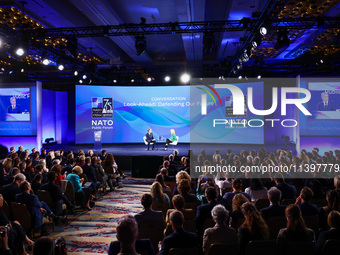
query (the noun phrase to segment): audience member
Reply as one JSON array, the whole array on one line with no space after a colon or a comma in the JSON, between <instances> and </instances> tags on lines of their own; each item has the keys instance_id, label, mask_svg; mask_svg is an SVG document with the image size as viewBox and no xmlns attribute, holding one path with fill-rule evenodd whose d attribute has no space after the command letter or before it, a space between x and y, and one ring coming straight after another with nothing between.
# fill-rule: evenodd
<instances>
[{"instance_id":1,"label":"audience member","mask_svg":"<svg viewBox=\"0 0 340 255\"><path fill-rule=\"evenodd\" d=\"M259 199L266 199L267 197L267 188L264 187L261 179L257 177L250 179L250 187L248 187L245 189L245 193L247 193L251 198L251 202L254 202Z\"/></svg>"},{"instance_id":2,"label":"audience member","mask_svg":"<svg viewBox=\"0 0 340 255\"><path fill-rule=\"evenodd\" d=\"M36 255L55 255L55 245L54 240L50 237L40 237L35 243L33 247L33 254Z\"/></svg>"},{"instance_id":3,"label":"audience member","mask_svg":"<svg viewBox=\"0 0 340 255\"><path fill-rule=\"evenodd\" d=\"M133 216L129 215L126 215L122 217L118 220L116 231L117 232L116 237L120 244L120 251L119 255L139 255L137 254L135 245L138 234L138 226L136 221Z\"/></svg>"},{"instance_id":4,"label":"audience member","mask_svg":"<svg viewBox=\"0 0 340 255\"><path fill-rule=\"evenodd\" d=\"M281 191L275 187L273 187L268 190L267 195L270 202L270 206L266 208L261 209L261 216L262 216L264 220L268 220L271 217L283 217L285 216L285 212L286 206L282 205L279 204L279 203L281 199Z\"/></svg>"},{"instance_id":5,"label":"audience member","mask_svg":"<svg viewBox=\"0 0 340 255\"><path fill-rule=\"evenodd\" d=\"M279 189L281 192L281 198L284 199L296 199L297 195L297 191L295 187L294 186L289 184L284 181L282 174L275 174L274 179L276 185L275 187Z\"/></svg>"},{"instance_id":6,"label":"audience member","mask_svg":"<svg viewBox=\"0 0 340 255\"><path fill-rule=\"evenodd\" d=\"M302 214L302 216L314 216L318 214L318 207L310 202L313 196L313 193L311 189L307 187L305 187L301 190L300 195L296 200L296 204L299 204L300 209Z\"/></svg>"},{"instance_id":7,"label":"audience member","mask_svg":"<svg viewBox=\"0 0 340 255\"><path fill-rule=\"evenodd\" d=\"M224 206L220 205L216 205L211 211L211 215L215 223L216 223L214 227L206 229L204 232L203 241L203 251L205 255L208 255L211 244L220 244L224 245L237 244L238 240L236 231L232 228L227 225L227 221L229 217L229 213Z\"/></svg>"},{"instance_id":8,"label":"audience member","mask_svg":"<svg viewBox=\"0 0 340 255\"><path fill-rule=\"evenodd\" d=\"M151 189L150 193L152 197L153 201L153 202L164 203L168 204L170 207L170 200L167 194L163 193L163 189L160 183L158 182L154 182L151 187Z\"/></svg>"},{"instance_id":9,"label":"audience member","mask_svg":"<svg viewBox=\"0 0 340 255\"><path fill-rule=\"evenodd\" d=\"M158 247L159 249L159 255L168 255L171 248L197 248L197 254L199 254L200 248L197 237L198 236L194 233L188 232L183 229L184 217L181 211L175 211L170 214L170 222L174 231L175 232L171 234L163 239L163 241L159 243Z\"/></svg>"},{"instance_id":10,"label":"audience member","mask_svg":"<svg viewBox=\"0 0 340 255\"><path fill-rule=\"evenodd\" d=\"M327 221L330 228L329 230L321 232L318 238L316 245L316 249L317 253L321 253L322 248L326 241L331 239L340 240L340 213L337 211L334 210L329 213Z\"/></svg>"},{"instance_id":11,"label":"audience member","mask_svg":"<svg viewBox=\"0 0 340 255\"><path fill-rule=\"evenodd\" d=\"M171 190L169 186L167 186L164 180L164 178L162 174L157 174L155 180L155 181L160 183L163 189L163 192L167 193L171 193Z\"/></svg>"},{"instance_id":12,"label":"audience member","mask_svg":"<svg viewBox=\"0 0 340 255\"><path fill-rule=\"evenodd\" d=\"M269 231L267 226L265 222L253 204L249 202L247 202L242 205L241 209L243 213L245 218L245 222L242 225L238 230L239 236L239 246L240 254L245 254L245 251L247 246L250 241L255 240L267 240L269 237Z\"/></svg>"},{"instance_id":13,"label":"audience member","mask_svg":"<svg viewBox=\"0 0 340 255\"><path fill-rule=\"evenodd\" d=\"M242 212L241 208L243 204L249 202L249 201L243 194L239 193L240 194L236 194L233 198L232 205L232 210L230 222L231 227L235 228L236 230L243 224L244 220L244 216Z\"/></svg>"},{"instance_id":14,"label":"audience member","mask_svg":"<svg viewBox=\"0 0 340 255\"><path fill-rule=\"evenodd\" d=\"M14 181L10 184L3 186L1 190L1 194L2 194L4 199L10 207L11 202L14 202L15 198L16 195L20 193L21 193L19 186L20 184L26 180L26 178L23 174L19 173L14 177Z\"/></svg>"},{"instance_id":15,"label":"audience member","mask_svg":"<svg viewBox=\"0 0 340 255\"><path fill-rule=\"evenodd\" d=\"M315 238L314 231L310 229L306 228L304 221L302 217L301 211L299 206L295 204L290 204L292 205L288 205L285 211L285 215L287 219L287 227L280 230L276 240L278 248L277 250L282 254L286 254L286 250L289 243L296 242L315 242Z\"/></svg>"},{"instance_id":16,"label":"audience member","mask_svg":"<svg viewBox=\"0 0 340 255\"><path fill-rule=\"evenodd\" d=\"M249 195L247 193L243 192L242 191L242 183L240 179L234 179L232 183L232 187L233 191L232 192L228 192L224 194L223 198L223 202L222 202L224 206L225 206L227 210L231 210L232 203L233 197L237 194L241 193L242 194L250 201L251 201L251 199Z\"/></svg>"},{"instance_id":17,"label":"audience member","mask_svg":"<svg viewBox=\"0 0 340 255\"><path fill-rule=\"evenodd\" d=\"M134 216L137 223L140 224L141 222L154 221L159 221L159 223L164 225L164 221L163 214L161 211L155 211L151 209L152 203L153 203L153 199L151 195L149 194L144 194L141 199L141 203L144 209L144 210L138 213Z\"/></svg>"},{"instance_id":18,"label":"audience member","mask_svg":"<svg viewBox=\"0 0 340 255\"><path fill-rule=\"evenodd\" d=\"M189 181L186 179L182 179L179 183L178 187L178 191L180 195L184 198L186 204L187 203L195 203L198 205L202 204L201 203L200 201L194 194L190 193L191 189Z\"/></svg>"}]
</instances>

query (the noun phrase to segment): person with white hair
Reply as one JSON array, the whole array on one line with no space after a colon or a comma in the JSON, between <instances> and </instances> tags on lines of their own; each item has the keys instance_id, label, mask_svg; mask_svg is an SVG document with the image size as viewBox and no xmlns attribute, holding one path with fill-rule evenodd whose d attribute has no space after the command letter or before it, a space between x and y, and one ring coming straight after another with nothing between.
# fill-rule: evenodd
<instances>
[{"instance_id":1,"label":"person with white hair","mask_svg":"<svg viewBox=\"0 0 340 255\"><path fill-rule=\"evenodd\" d=\"M216 205L211 212L212 217L215 223L215 226L211 228L207 228L204 233L203 240L203 250L205 255L209 254L210 246L213 244L234 244L236 245L238 241L237 234L235 230L227 225L228 220L229 216L229 212L225 208L223 205Z\"/></svg>"}]
</instances>

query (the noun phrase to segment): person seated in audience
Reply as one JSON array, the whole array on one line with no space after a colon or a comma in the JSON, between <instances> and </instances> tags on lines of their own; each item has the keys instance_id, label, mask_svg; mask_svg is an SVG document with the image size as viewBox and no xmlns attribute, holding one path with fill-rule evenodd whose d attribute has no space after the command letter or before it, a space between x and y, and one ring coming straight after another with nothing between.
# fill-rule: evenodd
<instances>
[{"instance_id":1,"label":"person seated in audience","mask_svg":"<svg viewBox=\"0 0 340 255\"><path fill-rule=\"evenodd\" d=\"M168 174L168 170L166 168L162 168L160 171L160 174L163 176L164 180L164 181L169 182L173 182L175 181L175 177L173 176L169 176Z\"/></svg>"},{"instance_id":2,"label":"person seated in audience","mask_svg":"<svg viewBox=\"0 0 340 255\"><path fill-rule=\"evenodd\" d=\"M46 161L43 159L41 159L39 164L35 166L35 172L33 178L34 180L35 175L40 174L42 177L42 183L46 183L47 181L47 177L45 173L49 172L48 171L48 169L46 167Z\"/></svg>"},{"instance_id":3,"label":"person seated in audience","mask_svg":"<svg viewBox=\"0 0 340 255\"><path fill-rule=\"evenodd\" d=\"M231 174L229 171L225 171L222 175L219 171L217 174L215 178L215 184L219 187L220 191L220 195L223 196L223 190L227 188L232 188L232 184L233 178L231 178ZM226 165L226 160L224 159L221 160L221 165L224 166Z\"/></svg>"},{"instance_id":4,"label":"person seated in audience","mask_svg":"<svg viewBox=\"0 0 340 255\"><path fill-rule=\"evenodd\" d=\"M21 193L17 194L15 198L15 202L25 204L33 220L34 224L34 228L37 229L41 228L42 233L42 235L44 235L48 234L48 233L45 228L42 228L44 216L48 216L52 217L55 222L57 219L56 215L55 215L44 201L39 201L38 197L34 194L30 194L31 188L31 186L29 182L25 181L20 184L20 187Z\"/></svg>"},{"instance_id":5,"label":"person seated in audience","mask_svg":"<svg viewBox=\"0 0 340 255\"><path fill-rule=\"evenodd\" d=\"M251 202L254 202L259 199L266 199L267 197L267 188L265 188L261 179L257 177L252 177L254 178L250 179L250 186L245 189L245 193L247 193L251 198Z\"/></svg>"},{"instance_id":6,"label":"person seated in audience","mask_svg":"<svg viewBox=\"0 0 340 255\"><path fill-rule=\"evenodd\" d=\"M337 211L334 210L330 212L327 219L330 229L326 231L321 232L318 238L316 245L316 251L319 255L321 252L323 247L327 240L333 239L334 240L340 240L340 213Z\"/></svg>"},{"instance_id":7,"label":"person seated in audience","mask_svg":"<svg viewBox=\"0 0 340 255\"><path fill-rule=\"evenodd\" d=\"M230 225L237 230L240 225L244 222L244 216L241 210L241 206L245 203L250 201L242 194L240 193L238 194L237 194L233 197L232 206L232 211L230 221Z\"/></svg>"},{"instance_id":8,"label":"person seated in audience","mask_svg":"<svg viewBox=\"0 0 340 255\"><path fill-rule=\"evenodd\" d=\"M205 192L208 203L200 206L197 209L197 213L195 221L196 223L196 227L199 239L202 240L203 233L204 229L203 230L204 221L212 218L211 210L218 204L217 200L217 193L214 187L208 187Z\"/></svg>"},{"instance_id":9,"label":"person seated in audience","mask_svg":"<svg viewBox=\"0 0 340 255\"><path fill-rule=\"evenodd\" d=\"M334 177L334 186L335 190L339 193L340 196L340 175L338 175Z\"/></svg>"},{"instance_id":10,"label":"person seated in audience","mask_svg":"<svg viewBox=\"0 0 340 255\"><path fill-rule=\"evenodd\" d=\"M170 162L168 160L164 160L162 165L159 168L160 171L162 168L166 168L168 170L168 174L171 176L175 176L177 172L177 167L176 169L174 165L170 165Z\"/></svg>"},{"instance_id":11,"label":"person seated in audience","mask_svg":"<svg viewBox=\"0 0 340 255\"><path fill-rule=\"evenodd\" d=\"M110 192L115 190L110 179L110 176L106 174L100 162L98 155L94 155L93 157L92 155L91 164L92 162L91 166L96 170L94 171L98 170L99 173L102 178L102 184L104 185L106 181L110 189Z\"/></svg>"},{"instance_id":12,"label":"person seated in audience","mask_svg":"<svg viewBox=\"0 0 340 255\"><path fill-rule=\"evenodd\" d=\"M295 204L290 204L292 205L288 205L285 211L285 215L287 220L287 227L280 230L276 241L278 248L277 250L282 254L286 254L286 250L289 243L296 242L315 242L315 235L313 230L307 228L302 217L301 211L299 206Z\"/></svg>"},{"instance_id":13,"label":"person seated in audience","mask_svg":"<svg viewBox=\"0 0 340 255\"><path fill-rule=\"evenodd\" d=\"M171 190L169 186L167 186L164 180L164 178L162 174L157 174L155 180L155 181L159 182L162 186L164 194L165 193L170 193L171 195Z\"/></svg>"},{"instance_id":14,"label":"person seated in audience","mask_svg":"<svg viewBox=\"0 0 340 255\"><path fill-rule=\"evenodd\" d=\"M10 169L8 175L10 176L3 182L3 186L13 183L15 175L16 176L19 172L20 174L20 169L18 167L14 167Z\"/></svg>"},{"instance_id":15,"label":"person seated in audience","mask_svg":"<svg viewBox=\"0 0 340 255\"><path fill-rule=\"evenodd\" d=\"M282 199L296 199L297 195L297 191L295 187L285 182L283 177L282 174L279 173L274 175L274 179L276 186L274 186L280 190L282 195L281 194Z\"/></svg>"},{"instance_id":16,"label":"person seated in audience","mask_svg":"<svg viewBox=\"0 0 340 255\"><path fill-rule=\"evenodd\" d=\"M318 214L319 215L320 225L321 228L325 227L327 228L326 224L328 215L331 211L335 210L336 211L340 211L340 196L338 192L334 190L332 190L328 192L326 196L327 206L321 207Z\"/></svg>"},{"instance_id":17,"label":"person seated in audience","mask_svg":"<svg viewBox=\"0 0 340 255\"><path fill-rule=\"evenodd\" d=\"M59 186L61 186L61 182L64 178L62 174L61 175L62 167L62 166L58 164L55 165L54 164L50 170L51 171L55 172L55 184ZM48 180L48 175L47 178Z\"/></svg>"},{"instance_id":18,"label":"person seated in audience","mask_svg":"<svg viewBox=\"0 0 340 255\"><path fill-rule=\"evenodd\" d=\"M138 226L136 221L132 215L124 215L118 220L117 227L116 231L117 231L117 241L111 242L109 248L108 255L124 255L122 254L133 255L143 254L156 255L150 239L137 239L138 233Z\"/></svg>"},{"instance_id":19,"label":"person seated in audience","mask_svg":"<svg viewBox=\"0 0 340 255\"><path fill-rule=\"evenodd\" d=\"M4 199L10 207L11 202L14 202L15 198L16 195L20 193L21 193L19 186L20 184L26 180L26 178L23 174L19 173L14 176L14 179L12 183L7 185L3 186L1 190L1 194L2 194Z\"/></svg>"},{"instance_id":20,"label":"person seated in audience","mask_svg":"<svg viewBox=\"0 0 340 255\"><path fill-rule=\"evenodd\" d=\"M211 212L212 217L215 223L214 227L206 229L204 232L203 241L203 251L205 255L209 255L210 246L213 244L219 244L228 245L237 244L238 240L237 234L235 230L227 225L227 221L229 217L229 213L224 206L220 205L216 205Z\"/></svg>"},{"instance_id":21,"label":"person seated in audience","mask_svg":"<svg viewBox=\"0 0 340 255\"><path fill-rule=\"evenodd\" d=\"M85 165L82 166L83 172L87 177L89 182L92 184L89 186L91 190L91 194L95 194L98 189L100 185L100 182L98 182L96 177L94 168L91 165L91 157L86 157L85 160Z\"/></svg>"},{"instance_id":22,"label":"person seated in audience","mask_svg":"<svg viewBox=\"0 0 340 255\"><path fill-rule=\"evenodd\" d=\"M55 255L55 244L54 240L50 237L46 237L46 236L38 239L35 243L33 247L33 254L36 255Z\"/></svg>"},{"instance_id":23,"label":"person seated in audience","mask_svg":"<svg viewBox=\"0 0 340 255\"><path fill-rule=\"evenodd\" d=\"M220 192L218 185L215 184L214 179L215 178L212 178L201 176L198 181L196 192L196 193L197 198L202 202L200 203L204 204L208 203L205 195L205 191L208 187L212 187L216 190L217 196L220 196L219 195L219 190ZM222 197L218 197L218 198L219 201L220 199L221 201Z\"/></svg>"},{"instance_id":24,"label":"person seated in audience","mask_svg":"<svg viewBox=\"0 0 340 255\"><path fill-rule=\"evenodd\" d=\"M184 217L184 221L186 222L195 219L195 215L193 209L186 209L185 206L185 202L184 198L180 195L175 195L172 199L172 201L174 209L168 209L166 215L166 228L164 232L166 237L169 234L167 233L172 233L172 229L170 221L170 215L173 211L177 210L182 212Z\"/></svg>"},{"instance_id":25,"label":"person seated in audience","mask_svg":"<svg viewBox=\"0 0 340 255\"><path fill-rule=\"evenodd\" d=\"M66 174L67 175L69 173L71 173L73 168L76 164L76 162L74 158L70 158L69 160L68 158L68 165L63 168L61 173L62 175Z\"/></svg>"},{"instance_id":26,"label":"person seated in audience","mask_svg":"<svg viewBox=\"0 0 340 255\"><path fill-rule=\"evenodd\" d=\"M118 170L118 166L114 159L113 155L110 153L108 154L107 154L105 159L102 163L103 168L106 174L113 180L115 180L115 182L113 185L113 186L117 185L119 188L123 187L121 182L120 180L121 175Z\"/></svg>"},{"instance_id":27,"label":"person seated in audience","mask_svg":"<svg viewBox=\"0 0 340 255\"><path fill-rule=\"evenodd\" d=\"M144 210L138 213L134 216L137 223L140 224L141 222L154 221L159 221L159 223L164 225L164 221L163 214L161 211L155 211L151 209L152 203L153 203L153 199L151 195L149 194L143 194L142 198L141 199L141 203L144 209Z\"/></svg>"},{"instance_id":28,"label":"person seated in audience","mask_svg":"<svg viewBox=\"0 0 340 255\"><path fill-rule=\"evenodd\" d=\"M199 249L197 254L199 254L200 248L197 237L198 236L194 233L188 232L183 229L184 217L182 212L176 210L170 214L170 222L172 227L174 231L175 232L171 234L163 239L163 241L160 241L158 245L159 251L159 255L168 255L171 248L183 248L181 249L190 248L195 248Z\"/></svg>"},{"instance_id":29,"label":"person seated in audience","mask_svg":"<svg viewBox=\"0 0 340 255\"><path fill-rule=\"evenodd\" d=\"M301 210L302 216L313 216L318 214L318 207L310 202L313 196L313 193L311 189L307 187L305 187L301 190L300 195L296 200L296 204L298 204Z\"/></svg>"},{"instance_id":30,"label":"person seated in audience","mask_svg":"<svg viewBox=\"0 0 340 255\"><path fill-rule=\"evenodd\" d=\"M6 226L0 226L0 233L1 231L0 240L0 254L5 255L11 255L13 254L12 251L9 246L8 241L9 241L6 228L4 227Z\"/></svg>"},{"instance_id":31,"label":"person seated in audience","mask_svg":"<svg viewBox=\"0 0 340 255\"><path fill-rule=\"evenodd\" d=\"M29 174L29 169L27 169L27 165L26 161L23 161L19 163L19 167L20 173L24 174L26 178L26 180L30 182L32 178L30 172Z\"/></svg>"},{"instance_id":32,"label":"person seated in audience","mask_svg":"<svg viewBox=\"0 0 340 255\"><path fill-rule=\"evenodd\" d=\"M30 239L28 238L24 230L18 221L14 221L10 222L5 213L1 210L0 211L0 226L2 227L9 226L9 230L5 232L7 232L8 241L8 245L13 254L20 254L25 253L23 254L28 255L25 250L24 243L25 242L26 242L28 246L32 246L35 243ZM0 193L0 208L3 207L4 201L3 197ZM0 254L2 254L1 251Z\"/></svg>"},{"instance_id":33,"label":"person seated in audience","mask_svg":"<svg viewBox=\"0 0 340 255\"><path fill-rule=\"evenodd\" d=\"M154 182L151 187L151 189L150 193L152 197L153 201L153 202L164 203L168 204L170 207L170 200L167 194L163 193L163 189L160 183L158 182Z\"/></svg>"},{"instance_id":34,"label":"person seated in audience","mask_svg":"<svg viewBox=\"0 0 340 255\"><path fill-rule=\"evenodd\" d=\"M181 161L181 157L179 155L179 151L175 149L173 152L174 157L174 161L176 162L180 162Z\"/></svg>"},{"instance_id":35,"label":"person seated in audience","mask_svg":"<svg viewBox=\"0 0 340 255\"><path fill-rule=\"evenodd\" d=\"M232 202L233 198L235 195L240 193L244 195L250 202L251 198L250 197L247 193L243 192L242 191L242 181L239 179L234 179L232 183L232 187L233 191L225 193L223 197L223 201L222 202L224 206L225 206L227 210L231 210Z\"/></svg>"},{"instance_id":36,"label":"person seated in audience","mask_svg":"<svg viewBox=\"0 0 340 255\"><path fill-rule=\"evenodd\" d=\"M177 166L178 166L177 162L174 161L174 156L175 155L171 154L169 156L169 161L171 167L173 167L171 168L175 170L175 173L177 173Z\"/></svg>"},{"instance_id":37,"label":"person seated in audience","mask_svg":"<svg viewBox=\"0 0 340 255\"><path fill-rule=\"evenodd\" d=\"M181 165L178 169L178 171L185 171L190 174L190 158L188 157L186 157L184 161L184 163L182 167Z\"/></svg>"},{"instance_id":38,"label":"person seated in audience","mask_svg":"<svg viewBox=\"0 0 340 255\"><path fill-rule=\"evenodd\" d=\"M46 190L50 195L53 201L54 207L53 209L59 217L63 213L63 209L62 207L64 203L68 207L66 208L72 212L70 213L73 213L73 209L74 207L67 198L61 191L61 187L55 184L55 179L56 175L55 172L51 171L47 174L48 179L48 183L44 184L41 186L41 190Z\"/></svg>"},{"instance_id":39,"label":"person seated in audience","mask_svg":"<svg viewBox=\"0 0 340 255\"><path fill-rule=\"evenodd\" d=\"M70 181L72 184L75 193L75 197L76 203L80 205L82 208L91 210L94 205L94 202L90 201L90 189L88 188L82 188L82 184L84 180L82 177L80 180L79 176L82 172L82 168L80 166L76 166L72 169L72 173L68 174L66 178L66 180Z\"/></svg>"},{"instance_id":40,"label":"person seated in audience","mask_svg":"<svg viewBox=\"0 0 340 255\"><path fill-rule=\"evenodd\" d=\"M193 194L189 192L191 191L190 182L186 179L182 179L179 183L178 187L178 191L180 195L184 198L186 204L187 203L195 203L198 205L202 204L201 203L201 201Z\"/></svg>"},{"instance_id":41,"label":"person seated in audience","mask_svg":"<svg viewBox=\"0 0 340 255\"><path fill-rule=\"evenodd\" d=\"M255 240L268 240L269 236L269 231L267 226L265 222L253 204L249 202L245 202L241 207L242 212L244 215L245 221L238 230L239 238L239 248L240 254L245 254L246 248L250 241Z\"/></svg>"},{"instance_id":42,"label":"person seated in audience","mask_svg":"<svg viewBox=\"0 0 340 255\"><path fill-rule=\"evenodd\" d=\"M266 208L261 209L260 213L264 220L268 220L271 217L283 217L285 216L285 212L286 206L282 205L279 204L279 203L281 199L281 191L275 187L271 187L267 193L268 199L270 202L270 206Z\"/></svg>"},{"instance_id":43,"label":"person seated in audience","mask_svg":"<svg viewBox=\"0 0 340 255\"><path fill-rule=\"evenodd\" d=\"M189 174L185 171L179 171L176 175L176 183L174 188L173 195L174 196L180 193L178 191L178 186L181 180L184 179L188 180L190 184L191 190L195 190L195 185L192 181L191 183L191 178Z\"/></svg>"},{"instance_id":44,"label":"person seated in audience","mask_svg":"<svg viewBox=\"0 0 340 255\"><path fill-rule=\"evenodd\" d=\"M85 165L85 154L83 154L78 157L78 163L77 161L76 165L81 167Z\"/></svg>"},{"instance_id":45,"label":"person seated in audience","mask_svg":"<svg viewBox=\"0 0 340 255\"><path fill-rule=\"evenodd\" d=\"M34 178L31 183L32 191L33 189L34 194L37 194L37 190L41 189L42 183L42 175L38 174L37 173L34 177Z\"/></svg>"}]
</instances>

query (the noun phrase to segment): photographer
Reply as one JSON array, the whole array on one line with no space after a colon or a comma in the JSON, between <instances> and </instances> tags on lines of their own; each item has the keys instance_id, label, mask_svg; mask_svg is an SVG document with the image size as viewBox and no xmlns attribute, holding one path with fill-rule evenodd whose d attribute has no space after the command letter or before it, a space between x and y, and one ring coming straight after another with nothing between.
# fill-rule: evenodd
<instances>
[{"instance_id":1,"label":"photographer","mask_svg":"<svg viewBox=\"0 0 340 255\"><path fill-rule=\"evenodd\" d=\"M1 253L0 254L5 255L12 255L12 253L10 249L8 244L8 240L7 231L5 226L1 226L0 229L0 249Z\"/></svg>"}]
</instances>

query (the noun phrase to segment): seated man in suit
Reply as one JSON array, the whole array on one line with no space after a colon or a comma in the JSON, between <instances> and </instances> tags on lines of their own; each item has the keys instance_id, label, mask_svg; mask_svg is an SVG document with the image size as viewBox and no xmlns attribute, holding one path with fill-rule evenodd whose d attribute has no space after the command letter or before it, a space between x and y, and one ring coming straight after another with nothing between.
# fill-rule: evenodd
<instances>
[{"instance_id":1,"label":"seated man in suit","mask_svg":"<svg viewBox=\"0 0 340 255\"><path fill-rule=\"evenodd\" d=\"M183 248L181 249L190 248L197 248L197 254L201 253L200 252L200 248L196 234L188 232L183 229L184 217L181 211L175 211L170 214L170 220L174 233L164 238L162 242L159 242L158 249L159 247L159 255L165 255L169 254L170 249L173 248Z\"/></svg>"},{"instance_id":2,"label":"seated man in suit","mask_svg":"<svg viewBox=\"0 0 340 255\"><path fill-rule=\"evenodd\" d=\"M132 215L124 215L118 220L117 227L116 231L118 232L116 236L118 241L114 241L110 243L109 252L108 250L108 255L114 255L118 254L122 255L126 254L130 255L147 254L154 255L155 253L154 249L150 240L151 239L137 239L138 233L138 228L137 223Z\"/></svg>"},{"instance_id":3,"label":"seated man in suit","mask_svg":"<svg viewBox=\"0 0 340 255\"><path fill-rule=\"evenodd\" d=\"M25 204L34 222L34 228L37 229L41 228L43 225L43 217L45 216L49 216L53 218L53 220L57 221L57 219L56 215L55 215L44 201L39 201L38 197L34 194L30 194L31 188L31 186L29 182L25 181L20 184L20 187L21 193L17 194L15 198L15 202ZM48 234L48 233L44 227L40 230L42 231L42 235L44 235Z\"/></svg>"},{"instance_id":4,"label":"seated man in suit","mask_svg":"<svg viewBox=\"0 0 340 255\"><path fill-rule=\"evenodd\" d=\"M274 179L276 186L274 186L280 190L282 195L281 194L282 199L296 199L297 195L297 191L295 187L285 182L283 177L281 173L277 173L276 175L275 173Z\"/></svg>"},{"instance_id":5,"label":"seated man in suit","mask_svg":"<svg viewBox=\"0 0 340 255\"><path fill-rule=\"evenodd\" d=\"M1 194L2 194L4 199L10 207L11 201L12 203L15 199L16 194L20 193L21 192L19 186L22 182L26 180L26 179L25 175L24 175L20 173L16 174L12 183L4 186L3 187L1 190Z\"/></svg>"},{"instance_id":6,"label":"seated man in suit","mask_svg":"<svg viewBox=\"0 0 340 255\"><path fill-rule=\"evenodd\" d=\"M21 113L20 107L21 106L16 104L16 99L15 97L11 97L10 100L11 105L9 107L8 105L7 112L10 113Z\"/></svg>"},{"instance_id":7,"label":"seated man in suit","mask_svg":"<svg viewBox=\"0 0 340 255\"><path fill-rule=\"evenodd\" d=\"M296 204L299 204L302 216L313 216L318 215L318 211L319 211L317 206L311 203L310 202L313 196L313 192L310 188L306 187L305 187L301 190L300 195L296 200Z\"/></svg>"},{"instance_id":8,"label":"seated man in suit","mask_svg":"<svg viewBox=\"0 0 340 255\"><path fill-rule=\"evenodd\" d=\"M63 211L62 207L65 203L67 207L73 214L73 209L74 207L67 198L61 191L61 187L55 184L55 176L56 176L55 172L52 171L47 174L48 182L49 183L44 184L41 186L41 190L46 190L50 195L53 201L54 205L54 209L57 215L62 215Z\"/></svg>"},{"instance_id":9,"label":"seated man in suit","mask_svg":"<svg viewBox=\"0 0 340 255\"><path fill-rule=\"evenodd\" d=\"M281 199L281 191L275 187L273 187L269 189L267 193L269 201L270 201L270 206L266 208L261 209L260 213L264 220L266 220L271 217L285 217L285 210L286 206L282 205L279 204L279 203Z\"/></svg>"},{"instance_id":10,"label":"seated man in suit","mask_svg":"<svg viewBox=\"0 0 340 255\"><path fill-rule=\"evenodd\" d=\"M232 207L232 202L235 195L240 193L246 197L250 202L251 200L251 199L249 195L247 193L243 192L242 191L242 183L241 179L234 179L232 183L232 187L233 191L232 192L228 192L224 194L222 203L223 203L227 210L231 211Z\"/></svg>"},{"instance_id":11,"label":"seated man in suit","mask_svg":"<svg viewBox=\"0 0 340 255\"><path fill-rule=\"evenodd\" d=\"M216 200L217 198L217 193L215 188L213 187L208 187L205 191L206 198L209 204L205 204L197 208L197 212L196 219L195 219L197 231L199 239L200 240L202 239L204 230L203 229L204 221L208 219L212 219L211 210L218 204Z\"/></svg>"},{"instance_id":12,"label":"seated man in suit","mask_svg":"<svg viewBox=\"0 0 340 255\"><path fill-rule=\"evenodd\" d=\"M86 157L85 160L85 165L82 166L83 172L87 177L88 178L88 182L91 182L91 187L90 185L91 193L94 194L95 194L100 185L100 182L98 182L96 177L94 168L91 165L91 157Z\"/></svg>"},{"instance_id":13,"label":"seated man in suit","mask_svg":"<svg viewBox=\"0 0 340 255\"><path fill-rule=\"evenodd\" d=\"M153 201L152 196L149 194L143 194L142 198L141 199L141 203L143 206L144 210L138 213L134 216L137 223L140 224L141 222L152 221L159 221L161 225L162 223L164 226L164 222L163 213L160 211L155 211L151 209L151 208Z\"/></svg>"},{"instance_id":14,"label":"seated man in suit","mask_svg":"<svg viewBox=\"0 0 340 255\"><path fill-rule=\"evenodd\" d=\"M146 141L148 144L148 149L149 151L149 147L152 142L152 149L153 151L156 143L156 139L154 139L153 134L151 129L150 128L147 130L146 137Z\"/></svg>"}]
</instances>

